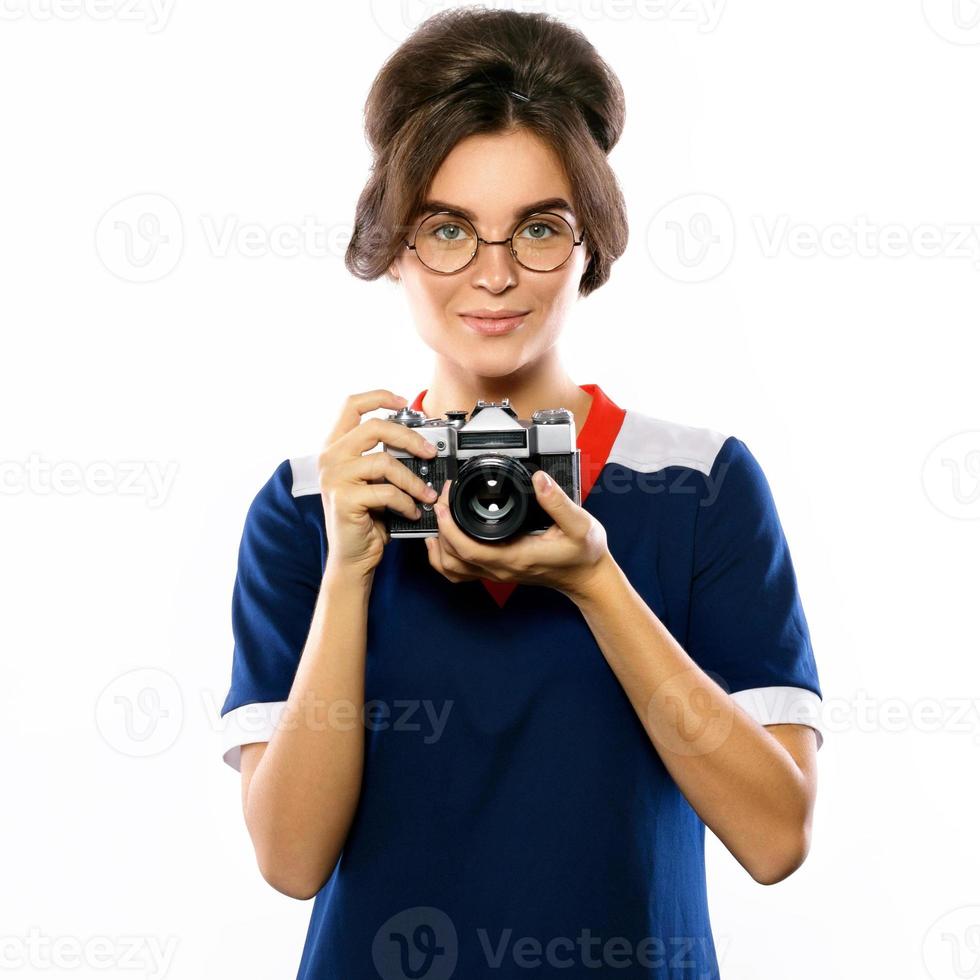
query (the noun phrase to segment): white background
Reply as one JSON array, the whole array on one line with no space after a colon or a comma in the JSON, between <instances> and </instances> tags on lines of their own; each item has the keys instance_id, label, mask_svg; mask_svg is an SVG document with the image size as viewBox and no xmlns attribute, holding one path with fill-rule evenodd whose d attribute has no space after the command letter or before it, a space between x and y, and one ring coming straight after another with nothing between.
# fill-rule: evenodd
<instances>
[{"instance_id":1,"label":"white background","mask_svg":"<svg viewBox=\"0 0 980 980\"><path fill-rule=\"evenodd\" d=\"M384 386L411 398L428 383L432 356L417 338L397 286L353 280L341 257L370 158L360 130L363 98L382 60L435 5L185 2L154 9L145 0L3 0L0 24L0 274L2 278L2 673L0 703L4 780L0 841L0 945L7 976L292 978L312 906L277 894L259 875L241 814L238 776L220 761L217 714L231 675L230 601L239 539L248 503L281 460L318 449L346 393ZM980 408L977 385L980 200L976 100L980 63L980 11L971 0L894 3L556 2L540 5L583 30L621 77L628 100L626 134L610 156L629 203L631 242L607 286L580 303L561 341L568 369L578 383L597 382L621 406L742 437L766 471L792 551L820 670L826 731L812 851L797 873L771 888L757 885L709 831L710 914L724 980L805 980L976 976L980 954L980 862L976 832L980 694L976 616L980 535Z\"/></svg>"}]
</instances>

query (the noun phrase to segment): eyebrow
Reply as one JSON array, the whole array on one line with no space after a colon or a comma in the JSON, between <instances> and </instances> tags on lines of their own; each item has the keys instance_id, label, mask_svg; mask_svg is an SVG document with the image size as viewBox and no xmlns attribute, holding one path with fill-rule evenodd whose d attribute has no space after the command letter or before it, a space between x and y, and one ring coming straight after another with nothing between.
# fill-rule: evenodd
<instances>
[{"instance_id":1,"label":"eyebrow","mask_svg":"<svg viewBox=\"0 0 980 980\"><path fill-rule=\"evenodd\" d=\"M568 201L560 197L553 197L537 201L517 209L514 213L514 221L519 221L528 216L542 211L566 211L574 217L575 213ZM420 206L419 214L429 214L433 212L448 212L459 215L474 223L476 219L474 213L460 206L437 200L427 200Z\"/></svg>"}]
</instances>

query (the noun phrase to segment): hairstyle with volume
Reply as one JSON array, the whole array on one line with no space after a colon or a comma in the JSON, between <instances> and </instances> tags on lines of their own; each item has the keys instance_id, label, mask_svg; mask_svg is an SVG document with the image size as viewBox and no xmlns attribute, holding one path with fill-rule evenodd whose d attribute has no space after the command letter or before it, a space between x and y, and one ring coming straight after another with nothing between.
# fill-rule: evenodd
<instances>
[{"instance_id":1,"label":"hairstyle with volume","mask_svg":"<svg viewBox=\"0 0 980 980\"><path fill-rule=\"evenodd\" d=\"M372 281L386 273L413 227L437 169L458 141L468 136L523 128L543 139L559 157L573 192L573 202L593 256L579 283L579 294L585 296L607 281L613 262L625 252L628 236L625 201L607 156L622 135L626 104L619 79L582 33L545 13L467 7L444 10L424 20L384 63L370 87L364 110L365 135L373 157L370 175L357 201L353 234L345 255L345 266L356 277Z\"/></svg>"}]
</instances>

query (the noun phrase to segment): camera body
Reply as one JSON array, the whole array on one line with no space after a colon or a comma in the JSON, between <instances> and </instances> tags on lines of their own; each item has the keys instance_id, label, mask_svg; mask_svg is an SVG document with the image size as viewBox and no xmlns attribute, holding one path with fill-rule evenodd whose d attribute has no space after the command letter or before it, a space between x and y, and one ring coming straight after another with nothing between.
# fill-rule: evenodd
<instances>
[{"instance_id":1,"label":"camera body","mask_svg":"<svg viewBox=\"0 0 980 980\"><path fill-rule=\"evenodd\" d=\"M521 534L541 534L554 522L537 502L531 478L535 471L542 468L576 504L581 504L580 473L580 452L577 448L573 413L563 408L536 410L528 420L518 418L507 397L499 403L479 400L467 419L465 410L448 411L442 418L428 418L422 413L406 407L388 416L389 420L411 427L436 447L438 456L422 459L398 447L382 445L384 450L398 459L439 493L446 479L451 480L447 498L454 522L470 537L485 542L504 541ZM417 538L438 536L438 523L432 504L418 503L421 517L414 521L388 508L385 512L385 525L392 538Z\"/></svg>"}]
</instances>

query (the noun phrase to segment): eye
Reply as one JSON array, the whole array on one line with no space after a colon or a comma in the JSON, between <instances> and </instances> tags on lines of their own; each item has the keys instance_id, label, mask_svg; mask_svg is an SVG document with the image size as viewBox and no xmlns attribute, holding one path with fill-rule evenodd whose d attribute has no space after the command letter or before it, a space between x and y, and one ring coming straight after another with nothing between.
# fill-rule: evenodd
<instances>
[{"instance_id":1,"label":"eye","mask_svg":"<svg viewBox=\"0 0 980 980\"><path fill-rule=\"evenodd\" d=\"M432 231L433 236L439 238L439 233L447 229L450 230L442 240L447 241L458 241L461 237L465 237L466 233L464 229L459 224L446 223L439 226Z\"/></svg>"},{"instance_id":2,"label":"eye","mask_svg":"<svg viewBox=\"0 0 980 980\"><path fill-rule=\"evenodd\" d=\"M534 240L543 240L560 232L549 222L542 220L535 220L525 225L521 233L528 233L528 237Z\"/></svg>"}]
</instances>

